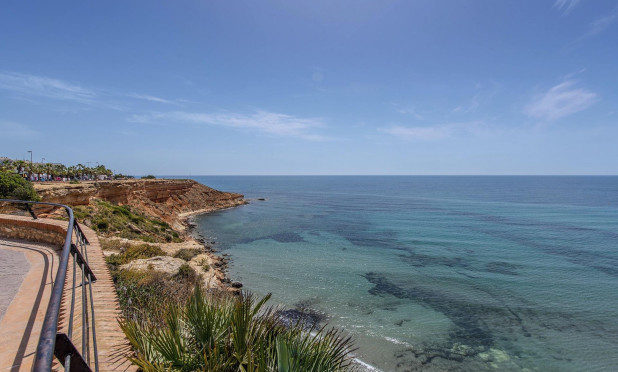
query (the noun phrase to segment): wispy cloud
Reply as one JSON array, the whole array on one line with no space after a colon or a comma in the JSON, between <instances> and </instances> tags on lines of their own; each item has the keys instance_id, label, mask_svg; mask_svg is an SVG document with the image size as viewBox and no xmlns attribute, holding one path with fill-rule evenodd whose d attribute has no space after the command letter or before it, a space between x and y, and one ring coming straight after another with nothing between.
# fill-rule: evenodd
<instances>
[{"instance_id":1,"label":"wispy cloud","mask_svg":"<svg viewBox=\"0 0 618 372\"><path fill-rule=\"evenodd\" d=\"M32 129L28 126L19 123L8 121L4 121L0 120L0 131L6 139L28 140L32 140L40 137L41 133L37 131Z\"/></svg>"},{"instance_id":2,"label":"wispy cloud","mask_svg":"<svg viewBox=\"0 0 618 372\"><path fill-rule=\"evenodd\" d=\"M443 139L457 135L474 135L476 136L489 134L491 131L489 127L484 123L480 121L472 121L474 122L451 123L442 124L431 126L408 126L396 125L379 129L379 131L401 138L409 140L436 140Z\"/></svg>"},{"instance_id":3,"label":"wispy cloud","mask_svg":"<svg viewBox=\"0 0 618 372\"><path fill-rule=\"evenodd\" d=\"M474 112L477 110L480 104L480 93L476 93L472 98L468 104L457 106L453 111L453 112L458 113L462 113L464 114Z\"/></svg>"},{"instance_id":4,"label":"wispy cloud","mask_svg":"<svg viewBox=\"0 0 618 372\"><path fill-rule=\"evenodd\" d=\"M580 88L575 87L575 82L571 80L567 80L551 88L545 93L535 95L529 103L524 108L524 113L529 116L537 119L553 121L586 109L596 102L598 96L596 93Z\"/></svg>"},{"instance_id":5,"label":"wispy cloud","mask_svg":"<svg viewBox=\"0 0 618 372\"><path fill-rule=\"evenodd\" d=\"M76 102L88 105L101 106L116 110L120 109L117 101L124 101L128 98L147 101L155 103L182 106L183 100L171 100L147 94L114 92L101 89L91 89L83 87L77 84L57 79L41 76L12 72L0 72L0 88L18 94L22 97L26 98L42 97L56 100Z\"/></svg>"},{"instance_id":6,"label":"wispy cloud","mask_svg":"<svg viewBox=\"0 0 618 372\"><path fill-rule=\"evenodd\" d=\"M96 95L93 91L71 83L52 78L12 72L0 73L0 88L26 95L32 95L55 99L75 101L85 103L91 103L95 99Z\"/></svg>"},{"instance_id":7,"label":"wispy cloud","mask_svg":"<svg viewBox=\"0 0 618 372\"><path fill-rule=\"evenodd\" d=\"M314 128L323 127L323 120L315 118L301 118L285 114L263 111L258 111L253 114L227 113L198 113L179 111L174 112L158 113L154 113L143 115L133 115L128 120L132 122L143 123L178 122L212 125L216 125L240 129L247 129L278 136L286 136L318 141L330 139L328 137L313 133Z\"/></svg>"},{"instance_id":8,"label":"wispy cloud","mask_svg":"<svg viewBox=\"0 0 618 372\"><path fill-rule=\"evenodd\" d=\"M392 104L398 112L405 115L410 115L419 120L425 120L424 116L420 114L414 106L403 106L398 104L394 102L391 102L391 106Z\"/></svg>"},{"instance_id":9,"label":"wispy cloud","mask_svg":"<svg viewBox=\"0 0 618 372\"><path fill-rule=\"evenodd\" d=\"M618 20L618 7L615 7L610 13L594 20L590 25L587 32L578 39L578 41L591 37L598 34L602 32L612 25L612 24Z\"/></svg>"},{"instance_id":10,"label":"wispy cloud","mask_svg":"<svg viewBox=\"0 0 618 372\"><path fill-rule=\"evenodd\" d=\"M571 11L580 1L581 0L556 0L554 3L553 7L557 9L565 14Z\"/></svg>"},{"instance_id":11,"label":"wispy cloud","mask_svg":"<svg viewBox=\"0 0 618 372\"><path fill-rule=\"evenodd\" d=\"M154 96L150 95L133 93L126 94L126 96L129 97L142 100L159 103L177 105L181 105L180 100L174 101Z\"/></svg>"}]
</instances>

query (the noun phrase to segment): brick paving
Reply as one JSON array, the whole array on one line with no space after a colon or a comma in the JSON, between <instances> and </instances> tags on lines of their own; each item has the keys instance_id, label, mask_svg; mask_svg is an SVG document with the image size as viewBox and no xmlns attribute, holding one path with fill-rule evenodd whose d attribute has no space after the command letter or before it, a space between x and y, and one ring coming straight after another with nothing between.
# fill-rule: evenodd
<instances>
[{"instance_id":1,"label":"brick paving","mask_svg":"<svg viewBox=\"0 0 618 372\"><path fill-rule=\"evenodd\" d=\"M23 252L19 251L14 251L9 249L0 243L0 287L2 290L0 293L0 322L9 305L13 299L22 283L26 273L29 271L30 267L29 263Z\"/></svg>"},{"instance_id":2,"label":"brick paving","mask_svg":"<svg viewBox=\"0 0 618 372\"><path fill-rule=\"evenodd\" d=\"M117 320L120 315L120 310L114 286L103 256L97 236L91 229L81 226L90 243L87 247L89 263L97 279L92 286L100 371L136 371L135 367L130 364L126 357L130 352L129 344L119 326ZM45 271L56 274L59 251L55 251L53 246L42 244L35 244L12 240L12 244L32 247L38 247L48 253L47 262L48 268L44 268L44 260L40 258L41 254L26 250L31 255L38 255L40 263L35 265L30 261L31 268L0 324L0 333L6 341L5 330L10 331L5 321L10 315L14 318L21 318L22 323L31 317L28 313L32 306L27 300L32 301L32 295L22 294L22 290L31 276L30 281L35 282L38 274L37 288L23 291L25 293L42 288L51 290L51 280L41 281L41 274ZM33 322L28 348L9 339L5 342L26 350L18 352L17 356L24 358L21 368L5 364L4 359L17 359L0 354L0 371L8 370L15 371L29 369L28 357L33 350L30 345L36 346L40 324ZM29 220L25 217L4 216L0 216L0 224L15 222L20 225L27 225L34 228L38 226L46 230L54 230L59 227L66 228L67 222L47 219ZM67 333L69 321L71 291L68 289L72 282L72 259L67 274L59 324L59 332ZM82 326L81 307L81 286L75 292L76 301L73 327L73 344L81 351ZM42 319L48 302L49 294L40 301L44 304L36 315ZM19 330L24 333L25 326L18 326L14 323L11 329L15 332ZM91 344L88 354L93 363L93 348ZM0 342L0 352L8 346ZM84 287L89 302L90 301L88 287ZM78 279L81 275L81 271L77 269ZM55 362L54 368L60 367L59 363ZM13 247L14 252L20 247ZM28 253L23 253L29 258Z\"/></svg>"},{"instance_id":3,"label":"brick paving","mask_svg":"<svg viewBox=\"0 0 618 372\"><path fill-rule=\"evenodd\" d=\"M9 290L15 290L15 294L0 322L0 371L30 371L35 350L50 294L52 285L52 269L57 267L57 255L56 248L52 245L40 243L31 243L24 241L0 238L0 247L3 252L9 254L20 254L28 261L28 266L22 273L23 275L20 282L16 283L16 275L11 276L15 287ZM15 268L9 270L14 272Z\"/></svg>"}]
</instances>

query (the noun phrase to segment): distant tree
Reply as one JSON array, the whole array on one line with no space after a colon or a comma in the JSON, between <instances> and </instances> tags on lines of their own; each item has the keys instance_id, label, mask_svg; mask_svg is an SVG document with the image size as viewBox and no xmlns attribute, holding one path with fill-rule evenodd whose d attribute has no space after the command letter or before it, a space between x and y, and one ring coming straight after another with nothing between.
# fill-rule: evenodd
<instances>
[{"instance_id":1,"label":"distant tree","mask_svg":"<svg viewBox=\"0 0 618 372\"><path fill-rule=\"evenodd\" d=\"M66 166L62 164L53 164L52 171L54 179L57 177L65 177L68 175L68 171Z\"/></svg>"},{"instance_id":2,"label":"distant tree","mask_svg":"<svg viewBox=\"0 0 618 372\"><path fill-rule=\"evenodd\" d=\"M0 198L38 201L40 198L34 189L31 182L30 182L20 175L15 173L2 171L0 174Z\"/></svg>"},{"instance_id":3,"label":"distant tree","mask_svg":"<svg viewBox=\"0 0 618 372\"><path fill-rule=\"evenodd\" d=\"M157 178L153 175L145 175L147 176L142 176L141 179L155 179Z\"/></svg>"},{"instance_id":4,"label":"distant tree","mask_svg":"<svg viewBox=\"0 0 618 372\"><path fill-rule=\"evenodd\" d=\"M0 162L0 171L7 171L5 172L15 171L16 167L16 166L13 160L9 159L6 159Z\"/></svg>"},{"instance_id":5,"label":"distant tree","mask_svg":"<svg viewBox=\"0 0 618 372\"><path fill-rule=\"evenodd\" d=\"M16 169L17 173L22 174L25 172L26 172L26 168L27 164L25 161L21 160L16 160L15 162L14 160L15 171Z\"/></svg>"},{"instance_id":6,"label":"distant tree","mask_svg":"<svg viewBox=\"0 0 618 372\"><path fill-rule=\"evenodd\" d=\"M76 166L69 166L67 169L67 176L72 179L76 178L78 174L78 170Z\"/></svg>"}]
</instances>

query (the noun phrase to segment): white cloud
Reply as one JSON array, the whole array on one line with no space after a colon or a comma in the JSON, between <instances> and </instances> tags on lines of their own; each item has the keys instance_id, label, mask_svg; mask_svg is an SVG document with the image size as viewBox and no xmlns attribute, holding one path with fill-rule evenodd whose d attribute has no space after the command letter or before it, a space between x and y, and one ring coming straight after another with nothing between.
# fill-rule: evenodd
<instances>
[{"instance_id":1,"label":"white cloud","mask_svg":"<svg viewBox=\"0 0 618 372\"><path fill-rule=\"evenodd\" d=\"M327 137L312 133L313 129L323 126L322 120L314 118L301 118L285 114L262 111L258 111L253 114L227 113L197 113L178 111L173 112L161 113L155 113L144 115L133 115L128 120L132 122L145 123L154 123L164 121L182 122L199 124L216 125L241 129L249 129L273 135L296 137L311 140L327 140Z\"/></svg>"},{"instance_id":2,"label":"white cloud","mask_svg":"<svg viewBox=\"0 0 618 372\"><path fill-rule=\"evenodd\" d=\"M76 101L86 103L91 103L96 95L93 91L76 85L59 80L40 76L10 72L6 73L0 73L0 88L27 95L40 96L55 99Z\"/></svg>"},{"instance_id":3,"label":"white cloud","mask_svg":"<svg viewBox=\"0 0 618 372\"><path fill-rule=\"evenodd\" d=\"M126 94L127 97L159 103L175 105L181 106L180 101L184 100L180 100L174 101L158 97L150 95L144 94L130 93L132 94Z\"/></svg>"},{"instance_id":4,"label":"white cloud","mask_svg":"<svg viewBox=\"0 0 618 372\"><path fill-rule=\"evenodd\" d=\"M170 100L147 94L127 93L90 89L71 83L57 79L41 76L11 72L0 72L0 89L4 89L22 95L20 98L33 97L43 97L57 100L78 102L83 104L100 106L116 110L120 110L118 103L121 99L124 104L127 97L156 103L182 106L183 100Z\"/></svg>"},{"instance_id":5,"label":"white cloud","mask_svg":"<svg viewBox=\"0 0 618 372\"><path fill-rule=\"evenodd\" d=\"M549 89L547 92L534 96L530 103L524 109L524 113L534 118L551 121L567 116L586 109L596 102L598 94L584 89L574 87L575 82L567 80Z\"/></svg>"},{"instance_id":6,"label":"white cloud","mask_svg":"<svg viewBox=\"0 0 618 372\"><path fill-rule=\"evenodd\" d=\"M478 93L474 95L469 103L465 105L461 105L452 110L454 111L452 112L466 114L468 113L475 112L478 108L480 104L479 102L480 100L480 94Z\"/></svg>"},{"instance_id":7,"label":"white cloud","mask_svg":"<svg viewBox=\"0 0 618 372\"><path fill-rule=\"evenodd\" d=\"M397 112L398 112L405 115L410 115L414 117L419 120L423 120L425 119L423 115L419 114L417 110L414 106L410 106L406 107L400 105L394 102L390 103L396 108Z\"/></svg>"},{"instance_id":8,"label":"white cloud","mask_svg":"<svg viewBox=\"0 0 618 372\"><path fill-rule=\"evenodd\" d=\"M589 28L587 32L578 40L581 40L593 36L602 32L606 29L613 23L618 20L618 7L616 7L611 13L605 16L599 18L595 20L591 23Z\"/></svg>"},{"instance_id":9,"label":"white cloud","mask_svg":"<svg viewBox=\"0 0 618 372\"><path fill-rule=\"evenodd\" d=\"M0 121L0 131L7 140L9 139L30 140L38 138L40 136L40 132L36 131L25 125L14 122L8 121Z\"/></svg>"},{"instance_id":10,"label":"white cloud","mask_svg":"<svg viewBox=\"0 0 618 372\"><path fill-rule=\"evenodd\" d=\"M580 0L556 0L554 3L553 7L557 9L565 14L569 12L571 10L578 4Z\"/></svg>"},{"instance_id":11,"label":"white cloud","mask_svg":"<svg viewBox=\"0 0 618 372\"><path fill-rule=\"evenodd\" d=\"M477 121L472 122L450 123L431 126L403 126L399 125L383 128L379 128L380 131L393 135L397 137L410 140L414 139L419 140L437 140L442 139L456 135L473 135L478 136L487 134L491 132L490 128L486 126L483 122Z\"/></svg>"}]
</instances>

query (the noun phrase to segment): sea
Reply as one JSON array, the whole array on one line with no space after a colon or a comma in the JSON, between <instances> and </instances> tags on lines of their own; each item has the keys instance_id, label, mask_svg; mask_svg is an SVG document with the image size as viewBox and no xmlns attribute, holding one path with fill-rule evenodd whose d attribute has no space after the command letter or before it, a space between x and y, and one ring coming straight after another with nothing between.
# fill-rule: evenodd
<instances>
[{"instance_id":1,"label":"sea","mask_svg":"<svg viewBox=\"0 0 618 372\"><path fill-rule=\"evenodd\" d=\"M618 177L554 176L196 176L192 179L216 189L244 194L251 204L196 217L197 230L220 252L232 257L228 276L259 296L272 293L270 304L321 316L324 323L341 329L355 339L355 357L370 370L389 372L410 371L618 371Z\"/></svg>"}]
</instances>

